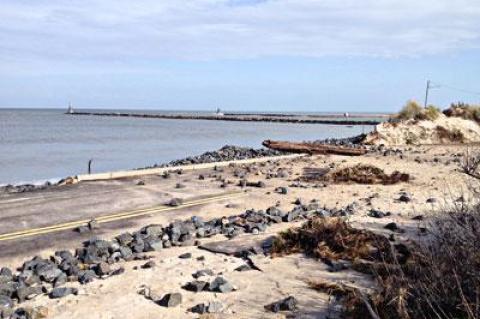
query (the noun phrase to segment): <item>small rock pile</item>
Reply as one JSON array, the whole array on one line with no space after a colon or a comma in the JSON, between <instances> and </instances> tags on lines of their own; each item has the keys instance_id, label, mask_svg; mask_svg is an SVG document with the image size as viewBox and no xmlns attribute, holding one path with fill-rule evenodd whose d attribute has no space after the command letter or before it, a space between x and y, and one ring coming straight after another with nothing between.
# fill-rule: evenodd
<instances>
[{"instance_id":1,"label":"small rock pile","mask_svg":"<svg viewBox=\"0 0 480 319\"><path fill-rule=\"evenodd\" d=\"M251 148L241 147L230 145L226 145L216 151L209 151L197 156L192 156L182 159L172 161L167 164L163 165L156 165L154 166L166 167L184 165L218 162L226 161L239 160L272 156L276 156L285 154L285 153L277 151L264 148L256 149Z\"/></svg>"},{"instance_id":2,"label":"small rock pile","mask_svg":"<svg viewBox=\"0 0 480 319\"><path fill-rule=\"evenodd\" d=\"M337 146L342 146L355 148L363 146L363 142L366 136L366 134L361 134L356 136L345 138L329 138L322 140L316 140L311 143L318 144L327 144Z\"/></svg>"}]
</instances>

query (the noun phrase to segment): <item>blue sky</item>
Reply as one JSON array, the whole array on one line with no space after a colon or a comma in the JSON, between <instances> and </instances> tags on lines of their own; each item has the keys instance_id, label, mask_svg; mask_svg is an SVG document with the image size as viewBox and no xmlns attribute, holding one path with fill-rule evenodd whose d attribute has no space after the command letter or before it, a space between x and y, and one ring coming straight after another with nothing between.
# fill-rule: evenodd
<instances>
[{"instance_id":1,"label":"blue sky","mask_svg":"<svg viewBox=\"0 0 480 319\"><path fill-rule=\"evenodd\" d=\"M286 111L394 111L411 98L423 101L425 82L429 79L444 86L431 91L431 102L443 106L452 101L480 102L480 95L465 91L480 92L480 0L195 0L135 0L0 0L0 107L65 107L69 101L80 108L203 109Z\"/></svg>"}]
</instances>

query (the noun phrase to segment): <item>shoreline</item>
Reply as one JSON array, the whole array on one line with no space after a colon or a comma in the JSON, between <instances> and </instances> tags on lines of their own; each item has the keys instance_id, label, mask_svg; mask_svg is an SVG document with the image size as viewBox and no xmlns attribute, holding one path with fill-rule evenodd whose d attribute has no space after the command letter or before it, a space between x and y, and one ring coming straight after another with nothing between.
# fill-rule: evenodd
<instances>
[{"instance_id":1,"label":"shoreline","mask_svg":"<svg viewBox=\"0 0 480 319\"><path fill-rule=\"evenodd\" d=\"M162 114L129 113L111 112L83 112L76 111L64 113L68 115L98 116L115 117L150 118L155 119L188 120L207 120L224 121L247 122L261 122L284 123L309 124L347 125L378 125L383 121L367 120L349 120L348 117L337 117L339 120L314 119L309 115L301 116L293 115L271 114L256 115L247 113L243 114L237 114L229 113L222 115L202 115ZM335 114L327 118L335 118ZM342 120L339 118L345 118Z\"/></svg>"},{"instance_id":2,"label":"shoreline","mask_svg":"<svg viewBox=\"0 0 480 319\"><path fill-rule=\"evenodd\" d=\"M268 259L257 250L248 256L252 263L263 271L251 270L247 273L235 269L248 261L239 254L225 255L223 249L238 249L251 252L250 242L277 235L307 220L297 214L317 208L320 216L344 216L355 226L389 236L393 234L397 244L414 237L422 223L413 218L421 214L427 221L433 205L442 205L445 188L451 185L462 185L465 175L457 170L459 146L405 146L395 151L378 147L367 155L356 157L314 155L269 162L216 167L211 166L197 170L160 174L73 185L65 188L39 191L35 196L28 194L12 194L0 200L3 210L2 227L5 240L0 245L4 252L0 260L3 265L14 269L38 256L36 260L47 260L59 250L73 252L78 248L92 244L91 238L102 238L101 243L112 242L129 234L149 234L149 225L162 225L162 233L155 238L162 238L162 246L155 250L158 245L143 246L137 260L119 260L109 264L113 272L122 267L121 276L109 277L103 273L93 276L85 286L83 273L65 286L79 289L79 296L72 295L58 300L51 300L48 295L41 294L34 299L17 304L21 307L41 306L48 308L54 318L86 317L90 313L110 313L118 317L125 309L112 305L111 300L119 300L120 304L130 307L133 301L137 310L131 318L143 318L156 315L167 318L197 318L188 309L199 303L215 299L229 311L255 318L275 318L275 314L265 312L264 306L282 298L286 292L299 300L299 313L310 313L313 299L315 313L321 313L328 308L327 298L309 287L304 278L332 278L344 282L353 278L364 287L372 287L367 277L361 276L352 269L337 270L312 258L296 255ZM310 174L327 168L333 173L359 164L371 165L389 174L397 171L411 175L412 180L389 185L334 181ZM238 289L229 293L192 292L183 287L193 273L206 268L223 276ZM170 236L164 240L162 236L177 225L184 226L201 220L207 225L226 225L217 235L183 236L181 242ZM161 307L138 296L139 288L146 283L160 295L175 292L183 294L184 301L176 308ZM77 228L46 232L66 224L96 220L101 222ZM191 205L196 199L207 197L216 199L196 206ZM217 194L230 194L241 191L242 196L217 199ZM257 217L272 214L269 219L278 221L270 225ZM397 232L386 229L392 222L402 230ZM144 267L145 262L155 263L152 269ZM115 220L110 216L122 216L123 220ZM97 264L92 264L90 269L97 271ZM149 260L140 260L140 256L148 256ZM165 210L158 205L169 205ZM198 246L189 244L198 240ZM191 257L183 260L184 253ZM277 290L280 281L282 291ZM247 303L236 303L240 299Z\"/></svg>"},{"instance_id":3,"label":"shoreline","mask_svg":"<svg viewBox=\"0 0 480 319\"><path fill-rule=\"evenodd\" d=\"M112 171L98 172L91 175L114 175L119 172L128 172L137 173L137 175L143 175L139 172L154 169L160 169L173 170L183 166L201 165L211 163L217 163L238 161L252 159L260 159L268 157L275 157L292 154L284 152L276 151L263 147L258 149L236 145L225 145L219 149L205 152L198 155L192 155L185 158L177 159L164 163L147 166ZM83 174L72 174L62 178L56 177L30 181L20 181L16 183L12 183L0 184L0 193L28 192L63 185L63 182L70 178L77 176L86 176ZM337 145L344 145L357 144L359 135L340 139L332 138L313 142L316 142Z\"/></svg>"}]
</instances>

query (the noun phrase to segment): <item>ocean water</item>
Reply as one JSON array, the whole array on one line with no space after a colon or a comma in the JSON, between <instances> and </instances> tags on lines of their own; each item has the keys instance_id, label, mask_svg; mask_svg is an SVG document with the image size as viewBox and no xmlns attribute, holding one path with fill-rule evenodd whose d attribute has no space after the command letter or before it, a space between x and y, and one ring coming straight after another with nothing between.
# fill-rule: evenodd
<instances>
[{"instance_id":1,"label":"ocean water","mask_svg":"<svg viewBox=\"0 0 480 319\"><path fill-rule=\"evenodd\" d=\"M57 180L61 178L86 172L89 159L93 159L92 172L101 172L144 167L220 148L227 144L259 148L264 139L293 140L310 140L334 137L347 137L370 131L372 126L343 126L312 124L268 123L188 120L170 120L112 117L76 116L64 115L65 110L55 109L0 109L0 185L31 182L38 183L48 180Z\"/></svg>"}]
</instances>

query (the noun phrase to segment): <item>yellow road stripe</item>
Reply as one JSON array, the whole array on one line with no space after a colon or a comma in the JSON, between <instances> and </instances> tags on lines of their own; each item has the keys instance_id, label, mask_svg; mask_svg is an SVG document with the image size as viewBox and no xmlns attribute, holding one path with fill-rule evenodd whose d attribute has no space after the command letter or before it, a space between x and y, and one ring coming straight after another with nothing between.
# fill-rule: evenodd
<instances>
[{"instance_id":1,"label":"yellow road stripe","mask_svg":"<svg viewBox=\"0 0 480 319\"><path fill-rule=\"evenodd\" d=\"M245 193L242 192L226 193L209 197L191 201L181 205L174 207L163 205L145 209L139 209L125 212L102 216L95 218L98 223L105 223L139 216L162 212L167 211L171 211L203 204L219 200L245 196ZM82 220L38 228L34 228L10 233L0 235L0 241L15 239L64 230L75 228L87 224L91 219Z\"/></svg>"}]
</instances>

